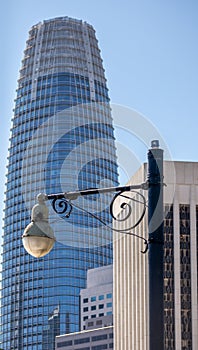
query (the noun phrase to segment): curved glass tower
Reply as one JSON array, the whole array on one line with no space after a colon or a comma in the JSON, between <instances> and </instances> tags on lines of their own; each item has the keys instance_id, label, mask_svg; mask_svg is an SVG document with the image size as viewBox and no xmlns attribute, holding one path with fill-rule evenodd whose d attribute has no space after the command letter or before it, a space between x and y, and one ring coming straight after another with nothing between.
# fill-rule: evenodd
<instances>
[{"instance_id":1,"label":"curved glass tower","mask_svg":"<svg viewBox=\"0 0 198 350\"><path fill-rule=\"evenodd\" d=\"M24 53L18 84L10 143L4 220L1 325L1 348L23 350L54 350L54 336L79 330L79 290L86 287L86 273L87 269L112 263L111 231L94 218L95 214L111 225L108 210L110 198L105 195L100 197L96 195L85 199L80 197L75 203L75 207L68 218L55 213L49 204L51 222L57 239L54 249L44 258L35 259L26 253L22 245L21 236L30 219L30 211L36 196L40 192L50 193L118 185L118 181L113 129L109 103L108 90L94 28L85 22L65 17L40 22L31 28ZM87 214L87 210L94 215Z\"/></svg>"}]
</instances>

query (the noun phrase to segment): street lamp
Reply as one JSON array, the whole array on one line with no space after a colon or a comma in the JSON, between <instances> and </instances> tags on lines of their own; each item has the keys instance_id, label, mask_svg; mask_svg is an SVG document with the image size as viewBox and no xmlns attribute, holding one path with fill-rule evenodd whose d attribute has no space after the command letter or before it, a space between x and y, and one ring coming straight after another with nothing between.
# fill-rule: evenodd
<instances>
[{"instance_id":1,"label":"street lamp","mask_svg":"<svg viewBox=\"0 0 198 350\"><path fill-rule=\"evenodd\" d=\"M148 190L148 186L147 182L139 185L131 185L119 187L113 187L98 189L91 189L79 191L53 194L48 195L41 193L37 196L38 203L32 208L31 219L31 223L26 227L22 236L23 245L26 251L31 255L37 258L42 257L49 253L53 247L56 240L54 233L49 224L49 211L45 203L46 200L52 200L52 206L55 212L59 214L64 214L67 219L71 214L74 205L71 201L76 199L80 196L87 196L95 194L102 194L111 192L116 193L114 198L110 206L110 215L116 220L113 210L114 201L115 201L117 197L123 197L124 199L133 200L130 196L125 194L127 192L134 193L140 196L143 208L139 218L132 226L124 231L115 229L110 227L112 230L125 233L136 236L136 235L126 231L129 231L138 225L143 218L146 210L146 202L145 198L142 194L135 191L135 190L140 189ZM127 219L131 214L131 209L128 203L122 201L121 207L123 210L126 205L130 209L125 219ZM107 226L109 226L99 218L83 209L78 207L78 208L94 217ZM147 244L147 240L142 237L138 237L145 241Z\"/></svg>"},{"instance_id":2,"label":"street lamp","mask_svg":"<svg viewBox=\"0 0 198 350\"><path fill-rule=\"evenodd\" d=\"M87 212L88 214L97 219L112 230L135 236L143 240L146 245L146 249L142 253L149 251L149 340L150 350L163 350L164 346L164 322L163 318L164 308L164 302L163 259L164 254L163 241L163 150L159 148L159 141L155 140L151 142L151 148L148 152L148 177L146 182L138 185L131 185L98 189L89 189L80 191L51 194L40 194L37 196L38 202L32 209L31 222L25 229L22 238L24 247L28 253L37 258L44 256L51 251L56 240L53 231L48 222L48 209L45 203L46 200L52 200L52 206L55 212L62 214L67 218L71 215L72 209L75 205L74 201L80 196L87 196L95 194L110 193L116 193L110 207L110 214L116 221L117 219L113 211L114 202L118 197L123 199L119 208L124 209L128 208L128 213L122 221L128 219L132 212L129 200L135 201L143 205L143 209L135 223L129 228L121 230L109 226L94 214ZM144 216L146 209L146 200L144 196L136 190L148 190L148 231L149 235L148 239L138 236L130 231L139 225ZM140 201L130 196L126 192L130 194L135 192L135 194L140 196ZM83 212L87 211L80 207Z\"/></svg>"},{"instance_id":3,"label":"street lamp","mask_svg":"<svg viewBox=\"0 0 198 350\"><path fill-rule=\"evenodd\" d=\"M32 209L31 218L31 222L25 229L22 237L23 245L26 251L31 255L37 258L44 256L50 252L54 245L55 239L54 233L48 222L49 211L45 203L46 195L40 193L37 197L38 203Z\"/></svg>"}]
</instances>

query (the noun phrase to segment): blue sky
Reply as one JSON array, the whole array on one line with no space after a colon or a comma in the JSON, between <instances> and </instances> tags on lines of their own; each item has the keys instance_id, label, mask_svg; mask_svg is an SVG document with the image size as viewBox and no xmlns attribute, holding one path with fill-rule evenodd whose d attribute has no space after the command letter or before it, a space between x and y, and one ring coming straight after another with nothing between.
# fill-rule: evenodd
<instances>
[{"instance_id":1,"label":"blue sky","mask_svg":"<svg viewBox=\"0 0 198 350\"><path fill-rule=\"evenodd\" d=\"M198 33L198 2L194 0L119 0L70 0L36 0L29 2L22 0L8 0L1 4L1 19L0 23L1 55L0 67L1 71L0 134L1 160L0 188L1 210L3 199L9 132L19 69L30 27L42 20L60 16L68 16L85 20L94 26L104 62L111 100L113 103L125 106L138 111L153 123L167 144L174 160L182 160L197 161L198 140L197 131L198 101L198 51L197 47ZM126 141L128 147L135 148L134 154L138 155L138 144L118 132L121 144Z\"/></svg>"}]
</instances>

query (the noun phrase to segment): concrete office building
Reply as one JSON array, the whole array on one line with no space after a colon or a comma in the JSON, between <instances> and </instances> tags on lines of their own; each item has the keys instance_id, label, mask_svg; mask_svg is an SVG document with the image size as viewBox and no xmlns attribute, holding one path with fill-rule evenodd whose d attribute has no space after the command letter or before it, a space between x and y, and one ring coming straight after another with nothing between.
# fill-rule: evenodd
<instances>
[{"instance_id":1,"label":"concrete office building","mask_svg":"<svg viewBox=\"0 0 198 350\"><path fill-rule=\"evenodd\" d=\"M90 327L90 319L100 318L100 317L112 315L113 311L113 305L112 307L113 299L113 265L108 265L110 266L101 267L93 269L88 270L87 277L87 288L81 290L80 294L81 306L81 330L87 329L88 322Z\"/></svg>"},{"instance_id":2,"label":"concrete office building","mask_svg":"<svg viewBox=\"0 0 198 350\"><path fill-rule=\"evenodd\" d=\"M164 279L164 350L196 350L198 342L198 312L197 275L198 267L197 263L198 255L198 163L182 162L164 162L164 196ZM142 241L134 237L123 235L117 236L114 242L114 325L115 329L114 350L149 350L148 342L148 255L140 252L144 249ZM132 178L130 182L135 184L146 181L147 173L147 164L144 164ZM147 221L146 217L133 232L147 238L148 234ZM140 209L136 202L134 209L134 215L131 220L137 219ZM147 195L146 190L143 195Z\"/></svg>"},{"instance_id":3,"label":"concrete office building","mask_svg":"<svg viewBox=\"0 0 198 350\"><path fill-rule=\"evenodd\" d=\"M57 240L53 249L46 257L36 259L26 253L22 245L21 236L30 219L30 213L37 194L43 192L48 194L53 193L101 187L101 182L117 186L117 170L112 119L109 104L109 99L101 56L94 28L85 22L67 17L62 17L44 21L33 26L30 30L22 62L18 83L11 134L8 164L4 222L2 277L1 335L0 348L12 350L49 350L52 346L51 335L45 331L49 324L49 316L59 305L59 317L53 318L58 324L53 326L55 330L60 330L60 334L79 331L79 291L86 286L86 273L88 269L112 263L112 245L111 232L85 211L98 213L101 218L110 223L110 219L106 209L109 199L104 195L100 201L97 195L87 199L79 198L69 218L54 213L49 203L50 217ZM80 211L79 207L84 207L84 212Z\"/></svg>"}]
</instances>

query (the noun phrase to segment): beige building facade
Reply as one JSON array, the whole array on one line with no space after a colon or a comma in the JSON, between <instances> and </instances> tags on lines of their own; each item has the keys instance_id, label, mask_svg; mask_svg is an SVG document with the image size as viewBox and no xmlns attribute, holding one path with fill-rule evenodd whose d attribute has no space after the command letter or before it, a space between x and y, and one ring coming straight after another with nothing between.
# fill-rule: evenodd
<instances>
[{"instance_id":1,"label":"beige building facade","mask_svg":"<svg viewBox=\"0 0 198 350\"><path fill-rule=\"evenodd\" d=\"M198 253L197 247L198 241L198 163L190 162L164 162L164 206L164 323L164 350L197 350L198 338L198 296L197 273L198 267L197 263ZM114 343L114 350L149 350L148 327L149 314L148 297L148 254L141 254L144 249L144 241L135 237L124 234L115 234L114 247ZM130 181L131 184L138 184L147 180L147 164L143 164ZM131 233L148 239L147 215ZM132 223L138 220L142 209L140 203L134 201L133 214L130 219ZM119 228L124 229L127 224L124 220ZM147 196L147 191L143 191L143 195ZM117 217L124 215L121 211Z\"/></svg>"}]
</instances>

